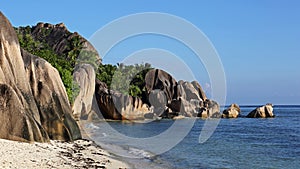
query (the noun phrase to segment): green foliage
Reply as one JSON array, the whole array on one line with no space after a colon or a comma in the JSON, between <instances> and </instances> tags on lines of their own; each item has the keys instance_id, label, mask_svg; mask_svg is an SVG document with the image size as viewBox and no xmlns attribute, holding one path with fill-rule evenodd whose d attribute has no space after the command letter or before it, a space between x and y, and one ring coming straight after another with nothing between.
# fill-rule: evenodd
<instances>
[{"instance_id":1,"label":"green foliage","mask_svg":"<svg viewBox=\"0 0 300 169\"><path fill-rule=\"evenodd\" d=\"M99 58L97 53L93 51L81 50L76 60L76 64L89 64L94 67L94 70L96 70L98 66L99 64L100 66L101 60L100 58Z\"/></svg>"},{"instance_id":2,"label":"green foliage","mask_svg":"<svg viewBox=\"0 0 300 169\"><path fill-rule=\"evenodd\" d=\"M34 39L31 33L32 33L32 28L30 26L15 28L18 36L21 47L29 52L33 54L41 57L48 61L49 63L57 69L60 75L67 92L70 103L72 104L74 100L79 93L79 86L73 82L73 78L72 74L77 64L81 64L86 63L91 65L95 68L96 72L96 78L103 82L107 84L108 88L126 94L137 97L141 97L145 91L145 76L147 72L151 69L151 65L147 63L145 64L125 65L123 64L114 65L108 64L101 64L101 59L99 58L97 53L93 51L83 50L83 45L85 41L77 35L74 36L67 32L64 36L70 37L65 48L62 53L57 53L51 48L47 42L47 38L51 33L52 29L41 28L41 30Z\"/></svg>"},{"instance_id":3,"label":"green foliage","mask_svg":"<svg viewBox=\"0 0 300 169\"><path fill-rule=\"evenodd\" d=\"M118 66L114 66L109 64L104 65L100 65L97 74L97 78L101 81L106 83L109 89L110 89L121 92L121 93L126 94L137 97L142 97L143 92L145 92L145 76L147 72L151 69L152 69L150 64L146 63L147 64L140 64L130 65L118 64Z\"/></svg>"},{"instance_id":4,"label":"green foliage","mask_svg":"<svg viewBox=\"0 0 300 169\"><path fill-rule=\"evenodd\" d=\"M76 62L76 57L74 57L75 54L70 57L66 58L65 56L56 54L52 48L48 46L48 44L44 41L39 41L34 39L31 35L31 29L29 26L25 27L16 28L16 30L20 44L21 47L31 53L35 55L43 58L47 61L54 67L57 69L61 77L63 83L66 89L66 91L71 105L73 103L76 97L79 93L79 88L78 84L74 83L73 82L73 78L72 74L74 70L74 66ZM42 29L41 37L42 39L49 35L50 31L46 29ZM75 49L70 50L74 52L74 53L78 53L78 48Z\"/></svg>"}]
</instances>

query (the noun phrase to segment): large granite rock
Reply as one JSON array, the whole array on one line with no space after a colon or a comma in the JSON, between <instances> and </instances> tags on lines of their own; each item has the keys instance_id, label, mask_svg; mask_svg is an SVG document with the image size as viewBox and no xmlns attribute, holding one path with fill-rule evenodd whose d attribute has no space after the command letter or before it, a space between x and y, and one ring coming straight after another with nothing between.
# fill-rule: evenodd
<instances>
[{"instance_id":1,"label":"large granite rock","mask_svg":"<svg viewBox=\"0 0 300 169\"><path fill-rule=\"evenodd\" d=\"M33 55L21 49L22 56L24 63L26 74L37 106L39 111L40 117L40 121L49 136L50 139L61 140L72 140L77 139L81 137L79 129L77 124L73 118L71 114L71 109L65 88L58 72L53 66L43 59Z\"/></svg>"},{"instance_id":2,"label":"large granite rock","mask_svg":"<svg viewBox=\"0 0 300 169\"><path fill-rule=\"evenodd\" d=\"M5 139L20 141L34 141L45 142L49 140L48 134L45 131L39 122L32 116L32 112L28 109L26 109L26 103L22 102L26 99L22 96L20 96L16 93L18 92L9 85L0 83L0 115L1 113L0 120L0 138Z\"/></svg>"},{"instance_id":3,"label":"large granite rock","mask_svg":"<svg viewBox=\"0 0 300 169\"><path fill-rule=\"evenodd\" d=\"M227 109L223 111L222 118L237 118L239 115L241 111L239 105L235 104L231 104Z\"/></svg>"},{"instance_id":4,"label":"large granite rock","mask_svg":"<svg viewBox=\"0 0 300 169\"><path fill-rule=\"evenodd\" d=\"M79 93L75 92L74 94L77 95L75 99L70 102L73 102L72 107L72 113L76 120L78 120L81 118L85 119L96 112L91 112L92 102L95 90L95 73L94 69L101 63L101 59L95 48L91 45L92 44L76 32L73 33L69 31L63 23L56 24L44 23L41 22L36 25L31 27L22 27L16 28L19 35L20 34L29 34L34 40L39 42L46 43L55 53L61 57L65 57L66 60L72 60L71 64L74 64L75 69L73 73L73 77L74 83L78 84L80 88ZM76 59L76 63L73 63L74 59Z\"/></svg>"},{"instance_id":5,"label":"large granite rock","mask_svg":"<svg viewBox=\"0 0 300 169\"><path fill-rule=\"evenodd\" d=\"M149 97L151 91L156 90L158 89L163 91L165 95L168 102L168 103L174 99L178 98L177 97L177 83L175 79L169 74L166 72L162 70L156 69L152 69L146 74L145 79L145 86Z\"/></svg>"},{"instance_id":6,"label":"large granite rock","mask_svg":"<svg viewBox=\"0 0 300 169\"><path fill-rule=\"evenodd\" d=\"M46 142L50 139L69 140L73 140L81 137L79 127L71 115L71 109L66 95L65 90L58 73L50 64L43 60L24 51L23 51L21 56L21 51L15 31L9 22L1 12L0 14L0 86L1 91L0 102L0 131L0 138L23 141L33 141Z\"/></svg>"},{"instance_id":7,"label":"large granite rock","mask_svg":"<svg viewBox=\"0 0 300 169\"><path fill-rule=\"evenodd\" d=\"M148 95L149 105L153 107L154 112L161 112L158 115L164 118L172 118L177 116L194 117L200 117L204 118L211 117L219 117L220 108L218 104L214 101L207 99L205 93L199 83L195 81L191 82L183 81L181 80L177 82L172 76L164 71L157 69L151 69L146 75L145 81Z\"/></svg>"},{"instance_id":8,"label":"large granite rock","mask_svg":"<svg viewBox=\"0 0 300 169\"><path fill-rule=\"evenodd\" d=\"M104 117L105 119L122 120L142 120L144 119L146 114L150 112L148 105L143 103L141 99L139 98L134 97L122 94L114 91L108 90L106 84L98 80L96 80L96 88L95 92L96 98L100 111L101 114L98 114L99 117Z\"/></svg>"},{"instance_id":9,"label":"large granite rock","mask_svg":"<svg viewBox=\"0 0 300 169\"><path fill-rule=\"evenodd\" d=\"M55 25L48 23L43 23L41 22L31 28L31 35L34 39L39 41L46 42L57 54L62 55L67 54L71 50L73 49L69 47L70 45L74 48L82 47L77 50L82 50L82 49L95 52L95 54L99 55L98 54L95 48L84 38L77 33L78 32L71 33L66 27L63 23L60 23ZM75 44L70 44L71 39L76 39ZM100 58L99 63L101 60Z\"/></svg>"},{"instance_id":10,"label":"large granite rock","mask_svg":"<svg viewBox=\"0 0 300 169\"><path fill-rule=\"evenodd\" d=\"M152 108L153 113L157 116L162 116L165 112L167 108L167 105L168 101L166 96L164 92L164 91L157 89L151 91L148 97L149 97L148 99Z\"/></svg>"},{"instance_id":11,"label":"large granite rock","mask_svg":"<svg viewBox=\"0 0 300 169\"><path fill-rule=\"evenodd\" d=\"M88 64L81 64L83 65L78 65L73 74L74 83L77 83L79 86L79 93L75 99L75 100L72 107L72 111L73 115L77 120L81 118L85 118L86 119L91 112L92 106L93 97L95 92L95 80L96 76L95 74L94 67Z\"/></svg>"},{"instance_id":12,"label":"large granite rock","mask_svg":"<svg viewBox=\"0 0 300 169\"><path fill-rule=\"evenodd\" d=\"M201 111L199 112L197 117L206 118L219 118L221 117L220 112L220 108L219 104L215 101L214 100L206 99L207 100L203 102L203 106L201 106Z\"/></svg>"},{"instance_id":13,"label":"large granite rock","mask_svg":"<svg viewBox=\"0 0 300 169\"><path fill-rule=\"evenodd\" d=\"M202 99L199 95L199 93L197 89L196 89L192 83L188 82L184 82L180 85L183 87L183 91L182 92L186 93L182 95L185 95L185 98L183 98L189 101L193 99L198 100L204 101Z\"/></svg>"},{"instance_id":14,"label":"large granite rock","mask_svg":"<svg viewBox=\"0 0 300 169\"><path fill-rule=\"evenodd\" d=\"M264 106L259 107L252 111L246 116L249 118L264 118L275 117L275 115L273 113L273 105L271 104L267 104Z\"/></svg>"},{"instance_id":15,"label":"large granite rock","mask_svg":"<svg viewBox=\"0 0 300 169\"><path fill-rule=\"evenodd\" d=\"M196 81L192 81L192 84L194 87L198 92L199 96L203 101L207 100L207 97L205 93L200 84Z\"/></svg>"}]
</instances>

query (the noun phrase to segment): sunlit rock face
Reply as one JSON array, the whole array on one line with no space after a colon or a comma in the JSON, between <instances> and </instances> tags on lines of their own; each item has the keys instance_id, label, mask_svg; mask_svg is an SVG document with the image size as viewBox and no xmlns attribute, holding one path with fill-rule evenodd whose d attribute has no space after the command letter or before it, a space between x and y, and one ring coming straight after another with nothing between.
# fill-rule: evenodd
<instances>
[{"instance_id":1,"label":"sunlit rock face","mask_svg":"<svg viewBox=\"0 0 300 169\"><path fill-rule=\"evenodd\" d=\"M246 116L249 118L271 118L276 116L273 113L273 105L271 104L267 104L264 106L259 107L252 111Z\"/></svg>"},{"instance_id":2,"label":"sunlit rock face","mask_svg":"<svg viewBox=\"0 0 300 169\"><path fill-rule=\"evenodd\" d=\"M71 110L65 90L57 70L55 69L46 61L28 53L25 51L21 51L16 33L11 25L4 15L0 13L0 72L0 120L0 138L22 141L33 141L46 142L50 139L67 140L73 140L81 137L79 127L71 115Z\"/></svg>"},{"instance_id":3,"label":"sunlit rock face","mask_svg":"<svg viewBox=\"0 0 300 169\"><path fill-rule=\"evenodd\" d=\"M235 104L231 104L227 109L223 111L222 118L237 118L239 115L241 111L239 105Z\"/></svg>"}]
</instances>

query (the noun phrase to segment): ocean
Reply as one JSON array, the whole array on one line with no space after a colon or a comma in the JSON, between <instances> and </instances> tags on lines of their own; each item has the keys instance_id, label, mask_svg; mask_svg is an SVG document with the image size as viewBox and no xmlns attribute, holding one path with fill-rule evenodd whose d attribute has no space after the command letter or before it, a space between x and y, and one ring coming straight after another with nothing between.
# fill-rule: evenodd
<instances>
[{"instance_id":1,"label":"ocean","mask_svg":"<svg viewBox=\"0 0 300 169\"><path fill-rule=\"evenodd\" d=\"M199 143L199 138L206 120L204 119L186 119L174 121L175 120L165 120L142 122L135 123L115 121L107 122L101 122L85 123L84 127L89 134L90 138L104 148L112 152L121 159L131 164L135 168L191 169L222 168L255 168L278 169L285 168L296 169L300 168L300 106L274 106L274 110L275 118L260 119L248 118L226 119L220 119L218 124L211 137L203 143ZM241 106L241 115L246 115L258 106ZM168 133L168 129L173 128L178 127ZM159 137L165 133L166 137ZM189 131L185 133L181 131Z\"/></svg>"}]
</instances>

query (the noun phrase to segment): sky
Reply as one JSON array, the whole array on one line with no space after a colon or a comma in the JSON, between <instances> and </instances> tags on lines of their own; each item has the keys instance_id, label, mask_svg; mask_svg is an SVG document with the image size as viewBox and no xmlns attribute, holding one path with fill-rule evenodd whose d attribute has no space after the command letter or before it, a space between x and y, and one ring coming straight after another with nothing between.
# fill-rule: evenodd
<instances>
[{"instance_id":1,"label":"sky","mask_svg":"<svg viewBox=\"0 0 300 169\"><path fill-rule=\"evenodd\" d=\"M34 25L39 22L59 23L64 22L70 31L75 31L88 39L92 37L96 31L118 18L138 13L149 12L158 12L170 14L184 19L194 25L204 33L216 49L222 63L226 77L226 103L251 104L257 104L261 105L270 102L274 104L300 104L300 1L294 0L254 0L250 1L238 0L213 0L209 1L193 0L182 1L176 0L169 1L157 0L146 1L136 0L120 0L100 1L96 0L84 1L59 1L55 0L49 1L0 1L0 9L8 18L14 26ZM115 46L108 56L103 61L109 63L118 60L113 56L122 57L130 55L143 49L158 48L163 50L156 52L164 52L170 54L179 55L179 59L192 62L187 65L194 74L197 81L198 79L209 95L210 89L210 78L204 66L188 59L193 53L180 43L167 37L152 35L146 35L141 37L137 36L126 40ZM164 65L172 66L167 58ZM186 72L178 68L182 74Z\"/></svg>"}]
</instances>

